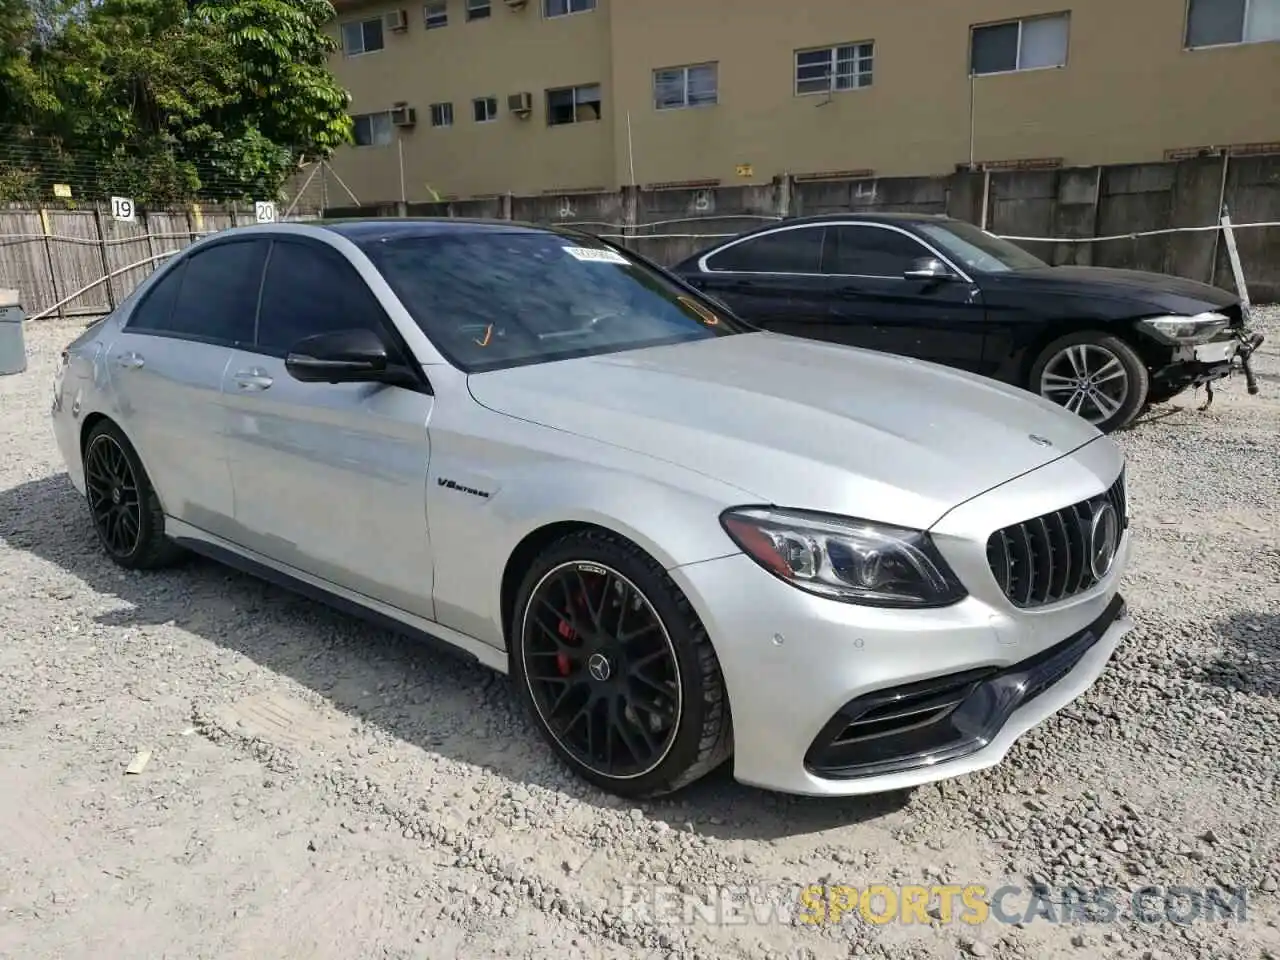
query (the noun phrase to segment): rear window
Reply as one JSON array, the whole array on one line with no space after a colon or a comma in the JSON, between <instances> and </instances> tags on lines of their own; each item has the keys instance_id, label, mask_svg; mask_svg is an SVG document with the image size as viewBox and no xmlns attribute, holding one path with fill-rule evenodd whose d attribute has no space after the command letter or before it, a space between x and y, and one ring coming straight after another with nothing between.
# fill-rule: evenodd
<instances>
[{"instance_id":1,"label":"rear window","mask_svg":"<svg viewBox=\"0 0 1280 960\"><path fill-rule=\"evenodd\" d=\"M437 348L457 367L470 372L697 340L742 332L747 328L660 273L596 240L532 232L480 232L372 240L363 248L414 319Z\"/></svg>"}]
</instances>

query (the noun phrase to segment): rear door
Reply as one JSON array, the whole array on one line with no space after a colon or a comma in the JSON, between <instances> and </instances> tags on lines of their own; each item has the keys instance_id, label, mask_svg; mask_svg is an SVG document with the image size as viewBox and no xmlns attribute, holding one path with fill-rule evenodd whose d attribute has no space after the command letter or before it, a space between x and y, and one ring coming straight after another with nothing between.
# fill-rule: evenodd
<instances>
[{"instance_id":1,"label":"rear door","mask_svg":"<svg viewBox=\"0 0 1280 960\"><path fill-rule=\"evenodd\" d=\"M870 345L857 329L848 328L832 310L831 279L823 273L822 265L830 235L827 224L808 224L799 226L785 226L738 241L705 258L705 269L696 276L705 290L726 302L731 310L752 323L772 331L805 338Z\"/></svg>"},{"instance_id":2,"label":"rear door","mask_svg":"<svg viewBox=\"0 0 1280 960\"><path fill-rule=\"evenodd\" d=\"M831 309L859 342L885 352L932 361L977 372L982 368L982 354L985 331L985 312L978 287L953 269L952 276L940 278L917 278L906 275L920 260L940 259L936 252L910 233L891 225L868 222L831 224L822 266L831 280Z\"/></svg>"},{"instance_id":3,"label":"rear door","mask_svg":"<svg viewBox=\"0 0 1280 960\"><path fill-rule=\"evenodd\" d=\"M433 564L426 512L426 483L430 448L427 428L435 400L428 392L377 383L304 383L292 378L283 361L292 346L304 336L362 327L374 330L409 364L416 364L374 293L347 259L325 243L300 237L273 241L263 284L255 341L234 351L225 372L224 399L228 412L228 452L235 495L235 542L290 567L409 613L432 619Z\"/></svg>"},{"instance_id":4,"label":"rear door","mask_svg":"<svg viewBox=\"0 0 1280 960\"><path fill-rule=\"evenodd\" d=\"M123 329L109 347L107 359L120 424L139 454L167 515L216 535L225 535L233 523L233 494L225 447L220 390L234 348L253 339L254 312L268 242L250 239L221 242L202 248L168 268L132 311Z\"/></svg>"}]
</instances>

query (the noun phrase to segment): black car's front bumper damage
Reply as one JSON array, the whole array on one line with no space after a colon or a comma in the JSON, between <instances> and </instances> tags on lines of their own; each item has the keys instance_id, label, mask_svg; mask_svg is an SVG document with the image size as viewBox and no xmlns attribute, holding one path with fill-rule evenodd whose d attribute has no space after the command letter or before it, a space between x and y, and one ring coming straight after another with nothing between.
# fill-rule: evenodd
<instances>
[{"instance_id":1,"label":"black car's front bumper damage","mask_svg":"<svg viewBox=\"0 0 1280 960\"><path fill-rule=\"evenodd\" d=\"M1249 394L1258 394L1258 388L1251 364L1251 356L1264 340L1263 335L1240 326L1232 329L1219 338L1204 344L1180 348L1174 352L1169 363L1156 369L1152 376L1152 394L1156 397L1171 397L1186 388L1206 387L1206 400L1201 409L1207 409L1213 400L1213 384L1231 375L1238 365L1245 378ZM1217 353L1229 346L1234 348L1230 355L1219 359L1205 360L1197 358L1197 353L1204 351Z\"/></svg>"},{"instance_id":2,"label":"black car's front bumper damage","mask_svg":"<svg viewBox=\"0 0 1280 960\"><path fill-rule=\"evenodd\" d=\"M840 779L885 775L962 757L982 749L999 731L1012 714L1067 676L1114 622L1125 614L1125 600L1117 594L1101 615L1086 628L1034 656L1002 668L987 667L876 691L847 702L824 726L807 751L805 766L812 773L823 778Z\"/></svg>"}]
</instances>

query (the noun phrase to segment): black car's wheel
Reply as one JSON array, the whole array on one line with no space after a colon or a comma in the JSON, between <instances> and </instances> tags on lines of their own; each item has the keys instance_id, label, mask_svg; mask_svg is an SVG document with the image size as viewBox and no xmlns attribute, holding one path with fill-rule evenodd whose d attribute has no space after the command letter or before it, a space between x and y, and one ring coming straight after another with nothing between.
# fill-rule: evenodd
<instances>
[{"instance_id":1,"label":"black car's wheel","mask_svg":"<svg viewBox=\"0 0 1280 960\"><path fill-rule=\"evenodd\" d=\"M1090 331L1065 336L1049 344L1040 354L1032 367L1029 388L1049 400L1063 406L1105 432L1116 430L1130 423L1146 405L1149 388L1149 374L1146 366L1131 346L1116 337Z\"/></svg>"},{"instance_id":2,"label":"black car's wheel","mask_svg":"<svg viewBox=\"0 0 1280 960\"><path fill-rule=\"evenodd\" d=\"M121 566L130 569L153 569L171 564L183 556L183 551L164 535L163 511L148 477L134 449L122 432L112 422L104 420L92 427L85 441L83 461L87 499L95 530L101 543L112 560Z\"/></svg>"},{"instance_id":3,"label":"black car's wheel","mask_svg":"<svg viewBox=\"0 0 1280 960\"><path fill-rule=\"evenodd\" d=\"M655 796L672 792L710 772L730 755L732 739L728 703L718 661L704 628L684 596L657 563L630 542L601 530L568 534L544 551L527 571L515 603L511 627L512 671L520 696L552 749L580 776L604 790L627 797Z\"/></svg>"}]
</instances>

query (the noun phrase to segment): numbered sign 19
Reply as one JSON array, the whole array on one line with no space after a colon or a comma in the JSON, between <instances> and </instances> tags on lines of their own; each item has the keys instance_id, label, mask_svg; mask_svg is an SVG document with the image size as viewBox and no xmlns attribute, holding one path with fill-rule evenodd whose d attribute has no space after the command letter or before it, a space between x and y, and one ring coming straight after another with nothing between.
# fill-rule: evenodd
<instances>
[{"instance_id":1,"label":"numbered sign 19","mask_svg":"<svg viewBox=\"0 0 1280 960\"><path fill-rule=\"evenodd\" d=\"M255 215L257 223L262 224L275 222L276 218L275 203L268 201L255 201Z\"/></svg>"},{"instance_id":2,"label":"numbered sign 19","mask_svg":"<svg viewBox=\"0 0 1280 960\"><path fill-rule=\"evenodd\" d=\"M136 222L136 209L132 198L114 196L111 199L111 215L114 220L131 223Z\"/></svg>"}]
</instances>

